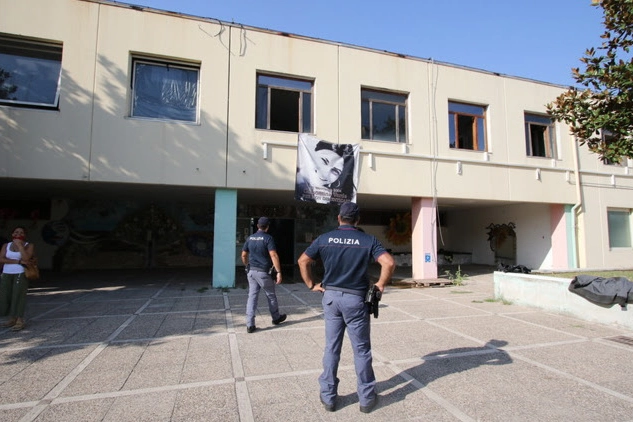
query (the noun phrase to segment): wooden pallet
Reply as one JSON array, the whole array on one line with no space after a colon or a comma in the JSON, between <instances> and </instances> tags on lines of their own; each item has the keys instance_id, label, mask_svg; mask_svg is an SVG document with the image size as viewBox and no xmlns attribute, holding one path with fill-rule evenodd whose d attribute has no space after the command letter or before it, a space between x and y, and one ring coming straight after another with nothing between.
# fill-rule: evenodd
<instances>
[{"instance_id":1,"label":"wooden pallet","mask_svg":"<svg viewBox=\"0 0 633 422\"><path fill-rule=\"evenodd\" d=\"M452 281L448 280L414 280L416 287L443 287L450 286L454 284Z\"/></svg>"}]
</instances>

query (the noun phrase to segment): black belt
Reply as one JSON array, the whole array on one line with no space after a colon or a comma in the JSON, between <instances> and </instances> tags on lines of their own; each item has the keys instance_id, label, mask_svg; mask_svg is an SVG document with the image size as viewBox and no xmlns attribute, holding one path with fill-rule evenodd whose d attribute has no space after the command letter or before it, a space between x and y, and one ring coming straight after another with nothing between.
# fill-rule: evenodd
<instances>
[{"instance_id":1,"label":"black belt","mask_svg":"<svg viewBox=\"0 0 633 422\"><path fill-rule=\"evenodd\" d=\"M250 266L249 271L253 271L266 272L267 274L268 270L256 267L251 267Z\"/></svg>"},{"instance_id":2,"label":"black belt","mask_svg":"<svg viewBox=\"0 0 633 422\"><path fill-rule=\"evenodd\" d=\"M326 290L339 291L345 293L351 294L363 297L365 296L367 291L365 290L359 290L344 288L333 286L324 286L325 291Z\"/></svg>"}]
</instances>

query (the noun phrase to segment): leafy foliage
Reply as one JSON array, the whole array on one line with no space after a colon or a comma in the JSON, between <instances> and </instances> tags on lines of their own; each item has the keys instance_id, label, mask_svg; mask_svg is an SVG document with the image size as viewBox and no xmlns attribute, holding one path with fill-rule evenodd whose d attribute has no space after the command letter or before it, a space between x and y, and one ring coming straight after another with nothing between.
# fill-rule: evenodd
<instances>
[{"instance_id":1,"label":"leafy foliage","mask_svg":"<svg viewBox=\"0 0 633 422\"><path fill-rule=\"evenodd\" d=\"M461 268L458 264L457 271L453 274L450 270L446 270L445 273L446 277L455 285L457 286L461 286L465 283L463 282L469 278L468 274L462 273Z\"/></svg>"},{"instance_id":2,"label":"leafy foliage","mask_svg":"<svg viewBox=\"0 0 633 422\"><path fill-rule=\"evenodd\" d=\"M590 151L598 154L604 160L618 163L623 156L633 158L633 140L630 135L633 131L633 58L630 49L633 44L633 0L603 0L591 6L603 8L603 23L605 30L601 37L603 41L600 47L587 49L584 56L579 60L586 66L582 72L579 68L572 69L573 77L581 88L571 88L547 106L549 114L557 121L563 121L570 125L572 133L582 145L587 145ZM608 137L601 136L604 130Z\"/></svg>"}]
</instances>

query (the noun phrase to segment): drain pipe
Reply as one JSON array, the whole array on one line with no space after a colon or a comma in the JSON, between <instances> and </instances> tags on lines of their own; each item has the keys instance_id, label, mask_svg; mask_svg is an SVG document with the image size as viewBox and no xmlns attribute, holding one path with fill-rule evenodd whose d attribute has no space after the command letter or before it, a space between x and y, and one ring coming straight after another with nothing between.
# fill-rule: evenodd
<instances>
[{"instance_id":1,"label":"drain pipe","mask_svg":"<svg viewBox=\"0 0 633 422\"><path fill-rule=\"evenodd\" d=\"M582 205L582 196L579 165L579 150L578 152L579 145L576 136L572 136L572 141L574 144L573 151L574 169L576 180L576 203L571 210L573 231L572 232L572 244L573 250L572 261L573 268L579 268L579 252L578 229L578 224L577 211L579 211Z\"/></svg>"}]
</instances>

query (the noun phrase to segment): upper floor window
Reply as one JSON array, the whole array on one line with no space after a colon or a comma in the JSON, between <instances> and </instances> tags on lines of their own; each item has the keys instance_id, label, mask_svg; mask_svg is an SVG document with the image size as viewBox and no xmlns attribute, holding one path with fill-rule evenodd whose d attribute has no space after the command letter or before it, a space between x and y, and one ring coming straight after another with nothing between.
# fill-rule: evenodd
<instances>
[{"instance_id":1,"label":"upper floor window","mask_svg":"<svg viewBox=\"0 0 633 422\"><path fill-rule=\"evenodd\" d=\"M361 131L362 139L385 141L403 143L407 143L407 120L406 116L407 112L407 95L367 89L362 88L361 91Z\"/></svg>"},{"instance_id":2,"label":"upper floor window","mask_svg":"<svg viewBox=\"0 0 633 422\"><path fill-rule=\"evenodd\" d=\"M556 158L556 149L555 126L552 120L548 117L540 115L525 113L525 125L526 147L526 152L528 156L552 158Z\"/></svg>"},{"instance_id":3,"label":"upper floor window","mask_svg":"<svg viewBox=\"0 0 633 422\"><path fill-rule=\"evenodd\" d=\"M181 63L141 58L133 58L132 93L131 116L136 117L193 122L198 122L199 66Z\"/></svg>"},{"instance_id":4,"label":"upper floor window","mask_svg":"<svg viewBox=\"0 0 633 422\"><path fill-rule=\"evenodd\" d=\"M312 133L312 97L313 85L312 81L259 74L257 78L256 119L256 128L293 132L299 132Z\"/></svg>"},{"instance_id":5,"label":"upper floor window","mask_svg":"<svg viewBox=\"0 0 633 422\"><path fill-rule=\"evenodd\" d=\"M631 248L631 235L630 226L631 214L630 210L607 210L608 223L609 243L609 248L624 247Z\"/></svg>"},{"instance_id":6,"label":"upper floor window","mask_svg":"<svg viewBox=\"0 0 633 422\"><path fill-rule=\"evenodd\" d=\"M601 132L601 138L604 145L608 144L614 140L614 136L612 132L608 130L604 129ZM618 165L623 166L623 156L618 159L611 159L604 157L602 159L602 163L606 165Z\"/></svg>"},{"instance_id":7,"label":"upper floor window","mask_svg":"<svg viewBox=\"0 0 633 422\"><path fill-rule=\"evenodd\" d=\"M61 72L62 44L41 40L21 38L0 33L0 104L49 108L58 108Z\"/></svg>"},{"instance_id":8,"label":"upper floor window","mask_svg":"<svg viewBox=\"0 0 633 422\"><path fill-rule=\"evenodd\" d=\"M466 149L470 150L483 151L487 151L486 134L486 120L485 122L486 107L482 106L455 102L449 102L449 144L451 148Z\"/></svg>"}]
</instances>

